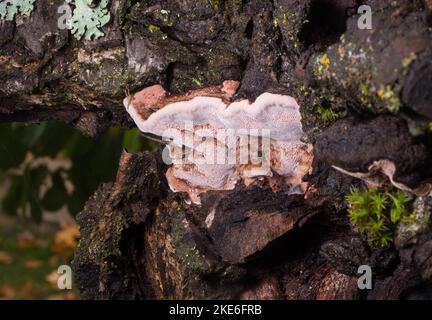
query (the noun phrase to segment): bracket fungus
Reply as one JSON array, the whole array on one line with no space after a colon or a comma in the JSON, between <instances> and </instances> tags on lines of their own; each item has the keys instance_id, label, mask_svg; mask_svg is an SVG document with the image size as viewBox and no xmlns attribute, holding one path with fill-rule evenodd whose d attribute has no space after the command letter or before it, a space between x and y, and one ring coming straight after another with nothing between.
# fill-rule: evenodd
<instances>
[{"instance_id":1,"label":"bracket fungus","mask_svg":"<svg viewBox=\"0 0 432 320\"><path fill-rule=\"evenodd\" d=\"M387 185L391 185L401 190L420 196L432 195L432 171L430 167L432 160L432 155L425 144L412 137L405 121L393 116L380 116L371 120L363 121L341 120L325 131L318 139L314 147L315 157L331 165L337 170L354 177L362 179L371 187L381 187Z\"/></svg>"},{"instance_id":2,"label":"bracket fungus","mask_svg":"<svg viewBox=\"0 0 432 320\"><path fill-rule=\"evenodd\" d=\"M247 100L233 101L231 100L239 85L237 81L225 81L222 86L217 86L191 91L183 95L169 96L162 87L158 85L149 87L125 99L124 105L141 132L161 137L167 144L163 154L165 162L173 165L168 169L166 176L171 189L175 192L187 192L194 203L200 204L200 194L210 190L233 190L240 180L247 186L259 180L266 180L274 190L287 188L288 193L304 192L306 187L303 177L310 171L313 157L312 146L302 141L304 135L301 122L300 107L292 97L277 94L263 93L252 104Z\"/></svg>"}]
</instances>

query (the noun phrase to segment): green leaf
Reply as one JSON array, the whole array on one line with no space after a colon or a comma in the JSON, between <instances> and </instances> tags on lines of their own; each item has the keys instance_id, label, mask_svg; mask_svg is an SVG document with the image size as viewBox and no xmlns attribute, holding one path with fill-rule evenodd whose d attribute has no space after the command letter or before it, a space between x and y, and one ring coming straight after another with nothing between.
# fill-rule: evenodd
<instances>
[{"instance_id":1,"label":"green leaf","mask_svg":"<svg viewBox=\"0 0 432 320\"><path fill-rule=\"evenodd\" d=\"M141 151L143 147L142 138L140 133L138 129L131 129L133 130L126 131L123 137L123 146L127 151L131 153L135 153Z\"/></svg>"},{"instance_id":2,"label":"green leaf","mask_svg":"<svg viewBox=\"0 0 432 320\"><path fill-rule=\"evenodd\" d=\"M88 138L69 126L63 124L47 123L40 125L6 124L0 124L0 173L4 180L10 179L12 183L5 197L0 200L4 210L10 214L16 214L18 209L31 210L32 216L36 219L40 219L43 210L56 210L65 204L73 215L81 210L88 199L102 182L109 182L115 180L120 154L124 145L130 151L135 152L144 149L154 149L153 145L140 137L137 130L126 131L120 128L111 128L96 139ZM44 163L35 168L33 163L23 168L23 162L27 153L32 155L36 158L48 158L58 163L59 153L68 163L72 163L71 167L61 168L55 172L50 172ZM73 194L67 194L64 182L61 178L64 172L73 186ZM54 185L42 196L40 191L48 176L52 179ZM16 173L24 170L21 175L13 173L8 169L14 169Z\"/></svg>"}]
</instances>

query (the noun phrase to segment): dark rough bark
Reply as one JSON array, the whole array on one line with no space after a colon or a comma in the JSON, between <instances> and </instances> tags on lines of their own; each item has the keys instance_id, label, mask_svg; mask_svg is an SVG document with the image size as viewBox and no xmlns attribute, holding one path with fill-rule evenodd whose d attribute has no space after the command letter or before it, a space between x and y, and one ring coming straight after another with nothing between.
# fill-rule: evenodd
<instances>
[{"instance_id":1,"label":"dark rough bark","mask_svg":"<svg viewBox=\"0 0 432 320\"><path fill-rule=\"evenodd\" d=\"M374 112L406 106L424 116L431 118L431 82L429 78L431 61L430 10L426 3L419 1L368 1L374 11L374 30L361 31L357 27L356 9L360 2L353 0L300 1L288 0L266 1L151 1L145 5L124 0L111 1L112 20L104 29L105 36L95 41L77 41L66 30L58 30L56 10L62 1L39 0L31 17L18 17L16 22L0 22L0 78L3 84L0 90L0 121L14 121L35 122L47 120L58 120L76 124L90 112L95 115L90 124L92 130L83 129L90 135L111 124L132 125L120 104L126 90L134 91L150 84L159 83L172 92L182 92L201 86L220 84L224 79L243 80L239 95L252 99L267 90L294 95L304 105L305 123L312 125L319 121L312 112L317 105L332 103L333 110L345 111L349 107L370 106ZM378 99L376 92L381 89L388 93L389 98ZM322 66L320 58L325 54L330 62Z\"/></svg>"},{"instance_id":2,"label":"dark rough bark","mask_svg":"<svg viewBox=\"0 0 432 320\"><path fill-rule=\"evenodd\" d=\"M432 118L432 34L431 1L407 0L321 0L225 1L191 0L111 1L112 21L102 29L106 36L94 41L76 41L67 31L58 29L56 9L63 1L39 0L30 18L18 17L15 22L0 22L0 122L64 121L93 137L109 125L133 126L122 105L125 94L159 82L172 94L220 83L227 79L241 80L238 96L253 99L265 91L293 95L302 107L303 123L310 143L316 144L314 171L307 179L314 190L306 197L276 193L261 186L239 187L230 193L206 193L201 207L186 204L183 195L168 193L159 154L123 154L116 183L101 186L79 216L81 240L74 263L77 280L83 298L257 298L280 299L387 299L431 297L431 246L430 198L417 198L421 220L415 231L401 229L393 247L384 250L370 247L349 223L344 198L350 186L360 181L333 170L330 165L343 164L360 170L384 153L403 166L400 177L408 184L430 179L431 135L427 128ZM357 290L356 272L359 264L369 264L375 272L375 289L368 292ZM373 11L373 30L358 30L356 8L363 3L371 4ZM320 107L335 112L341 120L327 119L320 114ZM348 141L339 140L337 136L351 122Z\"/></svg>"},{"instance_id":3,"label":"dark rough bark","mask_svg":"<svg viewBox=\"0 0 432 320\"><path fill-rule=\"evenodd\" d=\"M320 136L315 145L315 154L323 161L352 172L368 172L368 167L374 161L385 159L390 160L399 165L394 179L401 182L414 189L424 181L431 179L432 173L429 165L432 160L432 156L426 145L412 137L405 121L393 116L384 116L365 121L349 119L339 121Z\"/></svg>"},{"instance_id":4,"label":"dark rough bark","mask_svg":"<svg viewBox=\"0 0 432 320\"><path fill-rule=\"evenodd\" d=\"M422 204L423 223L415 234L408 230L396 243L397 248L380 249L371 247L356 233L352 231L345 215L325 208L322 197L311 197L305 201L297 195L289 196L251 187L232 191L225 194L206 194L202 207L187 205L182 194L166 194L163 172L154 154L131 155L124 152L120 165L120 172L115 184L102 186L77 218L81 226L82 238L74 263L78 282L83 298L208 299L212 298L277 299L369 299L430 298L429 282L432 265L430 261L431 247L430 199ZM357 288L357 268L364 263L374 268L375 289L364 294ZM209 223L209 215L213 216L213 221Z\"/></svg>"},{"instance_id":5,"label":"dark rough bark","mask_svg":"<svg viewBox=\"0 0 432 320\"><path fill-rule=\"evenodd\" d=\"M184 195L165 194L163 170L157 164L158 155L148 154L132 155L124 152L120 165L119 175L115 184L102 186L88 203L78 218L81 228L82 238L74 263L81 292L84 298L156 298L160 299L257 298L281 298L290 296L299 298L356 296L356 282L353 277L340 274L324 259L319 257L319 241L332 238L346 227L342 221L333 221L329 227L327 219L313 217L322 202L318 197L305 202L302 196L281 194L275 194L269 190L259 190L256 186L232 191L223 196L216 193L207 195L201 207L186 204ZM303 269L299 264L306 264L309 276L297 277ZM302 292L296 286L304 286L306 291ZM287 256L278 254L282 249ZM209 214L213 216L212 221L208 220Z\"/></svg>"}]
</instances>

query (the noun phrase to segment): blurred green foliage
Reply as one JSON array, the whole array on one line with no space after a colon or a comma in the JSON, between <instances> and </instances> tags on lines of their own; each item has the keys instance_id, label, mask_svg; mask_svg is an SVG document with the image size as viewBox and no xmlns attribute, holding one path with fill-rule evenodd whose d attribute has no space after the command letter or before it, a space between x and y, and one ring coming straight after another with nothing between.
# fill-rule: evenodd
<instances>
[{"instance_id":1,"label":"blurred green foliage","mask_svg":"<svg viewBox=\"0 0 432 320\"><path fill-rule=\"evenodd\" d=\"M99 137L94 139L84 136L74 128L63 124L51 123L45 123L38 125L8 124L0 124L0 182L11 181L6 193L0 200L3 211L14 216L20 208L24 212L30 212L35 221L40 221L44 210L55 211L66 205L73 216L82 209L85 202L96 189L101 182L114 181L121 152L124 147L130 152L136 152L146 149L153 149L153 145L142 138L137 129L125 130L118 128L111 128ZM58 162L69 163L69 165L48 165L51 159Z\"/></svg>"},{"instance_id":2,"label":"blurred green foliage","mask_svg":"<svg viewBox=\"0 0 432 320\"><path fill-rule=\"evenodd\" d=\"M0 300L5 298L10 299L49 299L52 297L59 296L55 299L63 299L65 298L57 295L72 294L77 297L79 293L74 285L72 291L61 291L46 280L50 273L57 271L58 264L71 264L72 255L65 260L55 259L57 258L50 249L53 241L51 236L47 234L38 234L37 242L27 247L23 247L17 239L17 234L33 229L27 225L24 227L18 226L11 228L0 228L0 251L9 253L11 258L11 263L0 263ZM13 291L13 297L6 297L2 296L5 286L11 287ZM36 261L41 264L37 267L29 268L25 263Z\"/></svg>"}]
</instances>

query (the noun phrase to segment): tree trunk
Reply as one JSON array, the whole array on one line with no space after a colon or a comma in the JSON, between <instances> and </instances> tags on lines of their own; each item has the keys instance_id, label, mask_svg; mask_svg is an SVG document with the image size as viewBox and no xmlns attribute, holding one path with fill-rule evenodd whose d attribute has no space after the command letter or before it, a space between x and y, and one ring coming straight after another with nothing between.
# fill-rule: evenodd
<instances>
[{"instance_id":1,"label":"tree trunk","mask_svg":"<svg viewBox=\"0 0 432 320\"><path fill-rule=\"evenodd\" d=\"M185 195L169 192L160 153L122 154L116 182L99 187L77 218L81 228L81 240L74 262L75 274L83 299L199 299L218 298L267 299L367 299L431 298L432 258L431 202L430 197L419 197L423 224L406 238L395 240L395 245L384 249L371 246L347 218L345 196L360 181L334 169L331 165L342 164L363 168L374 160L389 157L379 151L349 154L352 158L344 157L344 143L338 135L338 129L352 126L348 140L361 146L385 143L391 123L400 128L401 142L391 143L392 160L399 164L406 159L401 150L411 150L420 143L426 153L432 151L428 129L432 116L432 4L428 0L366 1L347 0L185 1L154 0L150 1L110 0L111 21L103 28L104 36L93 41L77 40L57 26L59 1L38 0L30 17L17 16L14 22L0 21L0 122L22 122L63 121L94 137L109 125L129 127L134 125L121 104L126 94L159 83L171 93L182 93L192 89L220 84L227 79L242 81L237 96L252 100L264 92L287 94L295 97L301 107L304 128L310 142L316 146L313 174L305 178L317 191L306 195L288 195L257 185L249 186L239 185L231 192L208 192L202 198L202 206L187 204ZM432 178L425 160L415 154L404 168L407 183L416 183ZM360 265L369 265L374 273L374 290L359 290L357 269ZM359 30L357 9L363 3L372 7L373 26L371 30ZM364 123L370 135L355 127ZM378 130L371 130L375 123L383 124Z\"/></svg>"}]
</instances>

